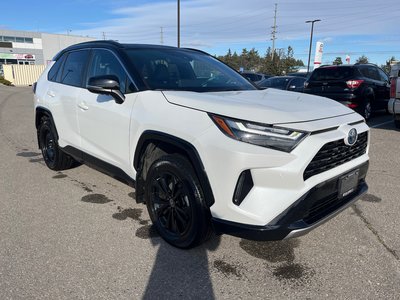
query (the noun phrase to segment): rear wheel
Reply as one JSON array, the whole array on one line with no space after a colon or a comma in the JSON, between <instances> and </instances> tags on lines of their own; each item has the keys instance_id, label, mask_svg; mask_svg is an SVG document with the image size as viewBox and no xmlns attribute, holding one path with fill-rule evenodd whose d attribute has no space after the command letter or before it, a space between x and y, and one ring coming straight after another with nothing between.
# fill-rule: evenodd
<instances>
[{"instance_id":1,"label":"rear wheel","mask_svg":"<svg viewBox=\"0 0 400 300\"><path fill-rule=\"evenodd\" d=\"M372 113L372 109L371 100L368 98L366 98L360 108L359 112L365 119L367 122L371 117Z\"/></svg>"},{"instance_id":2,"label":"rear wheel","mask_svg":"<svg viewBox=\"0 0 400 300\"><path fill-rule=\"evenodd\" d=\"M48 117L44 116L41 120L38 130L39 147L41 150L43 158L48 168L58 171L67 169L71 167L74 161L73 158L66 154L59 148L57 139L53 125Z\"/></svg>"},{"instance_id":3,"label":"rear wheel","mask_svg":"<svg viewBox=\"0 0 400 300\"><path fill-rule=\"evenodd\" d=\"M209 209L206 205L202 189L190 163L184 157L177 155L166 155L157 160L151 165L146 178L146 189L145 193L147 208L152 221L162 238L172 245L181 248L190 248L198 245L204 241L209 237L211 232L210 219L210 213Z\"/></svg>"}]
</instances>

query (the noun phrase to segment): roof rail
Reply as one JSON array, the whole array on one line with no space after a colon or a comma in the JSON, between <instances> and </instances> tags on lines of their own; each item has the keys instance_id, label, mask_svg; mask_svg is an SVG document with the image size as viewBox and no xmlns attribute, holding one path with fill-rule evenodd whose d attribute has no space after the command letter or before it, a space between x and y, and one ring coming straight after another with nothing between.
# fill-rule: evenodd
<instances>
[{"instance_id":1,"label":"roof rail","mask_svg":"<svg viewBox=\"0 0 400 300\"><path fill-rule=\"evenodd\" d=\"M353 65L366 65L379 66L373 63L368 63L370 62L366 63L361 63L357 62Z\"/></svg>"},{"instance_id":2,"label":"roof rail","mask_svg":"<svg viewBox=\"0 0 400 300\"><path fill-rule=\"evenodd\" d=\"M107 46L112 46L120 48L123 47L122 44L112 40L96 40L94 41L88 41L76 44L70 45L72 46L67 47L59 52L54 56L53 60L58 60L61 56L63 54L67 51L70 50L76 50L82 48L86 46L91 47L109 45Z\"/></svg>"},{"instance_id":3,"label":"roof rail","mask_svg":"<svg viewBox=\"0 0 400 300\"><path fill-rule=\"evenodd\" d=\"M73 46L91 45L95 45L104 44L111 45L109 44L120 47L122 45L118 42L113 40L93 40L95 41L89 41L80 43L73 45Z\"/></svg>"}]
</instances>

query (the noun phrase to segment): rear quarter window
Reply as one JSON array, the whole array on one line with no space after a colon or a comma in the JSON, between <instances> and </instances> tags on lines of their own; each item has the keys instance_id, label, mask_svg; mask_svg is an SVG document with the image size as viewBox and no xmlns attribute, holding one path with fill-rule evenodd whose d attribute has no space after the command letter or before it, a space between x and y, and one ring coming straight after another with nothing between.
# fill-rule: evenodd
<instances>
[{"instance_id":1,"label":"rear quarter window","mask_svg":"<svg viewBox=\"0 0 400 300\"><path fill-rule=\"evenodd\" d=\"M57 60L53 65L49 71L48 74L48 80L51 81L56 82L57 80L57 74L58 74L64 60L66 55L65 54ZM60 77L59 75L58 77Z\"/></svg>"},{"instance_id":2,"label":"rear quarter window","mask_svg":"<svg viewBox=\"0 0 400 300\"><path fill-rule=\"evenodd\" d=\"M325 81L340 80L344 80L354 76L354 69L349 67L328 67L326 68L321 68L314 70L310 78L310 81Z\"/></svg>"}]
</instances>

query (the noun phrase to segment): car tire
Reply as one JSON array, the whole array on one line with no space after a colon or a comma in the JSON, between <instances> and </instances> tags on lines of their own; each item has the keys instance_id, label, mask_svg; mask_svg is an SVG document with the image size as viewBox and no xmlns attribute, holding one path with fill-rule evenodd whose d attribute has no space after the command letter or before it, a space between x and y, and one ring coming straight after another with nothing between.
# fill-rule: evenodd
<instances>
[{"instance_id":1,"label":"car tire","mask_svg":"<svg viewBox=\"0 0 400 300\"><path fill-rule=\"evenodd\" d=\"M63 170L68 169L73 165L74 159L65 153L59 148L57 138L54 127L50 119L46 116L41 118L40 124L38 128L38 133L39 147L42 153L43 158L48 168L52 170L59 171Z\"/></svg>"},{"instance_id":2,"label":"car tire","mask_svg":"<svg viewBox=\"0 0 400 300\"><path fill-rule=\"evenodd\" d=\"M368 98L366 98L363 102L360 108L359 112L364 118L367 122L371 117L372 113L372 109L371 100Z\"/></svg>"},{"instance_id":3,"label":"car tire","mask_svg":"<svg viewBox=\"0 0 400 300\"><path fill-rule=\"evenodd\" d=\"M202 189L198 179L190 163L183 157L179 155L166 155L156 160L150 167L146 177L145 192L146 205L151 219L156 229L162 238L173 246L180 248L191 248L196 246L208 239L211 233L210 219L211 215L208 207L207 207Z\"/></svg>"}]
</instances>

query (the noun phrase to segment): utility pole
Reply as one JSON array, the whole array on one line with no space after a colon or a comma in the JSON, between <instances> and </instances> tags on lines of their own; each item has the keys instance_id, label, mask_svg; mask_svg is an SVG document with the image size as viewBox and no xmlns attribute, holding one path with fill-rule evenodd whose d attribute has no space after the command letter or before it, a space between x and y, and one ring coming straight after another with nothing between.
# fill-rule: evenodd
<instances>
[{"instance_id":1,"label":"utility pole","mask_svg":"<svg viewBox=\"0 0 400 300\"><path fill-rule=\"evenodd\" d=\"M104 40L106 39L105 32L102 32L103 41Z\"/></svg>"},{"instance_id":2,"label":"utility pole","mask_svg":"<svg viewBox=\"0 0 400 300\"><path fill-rule=\"evenodd\" d=\"M271 31L272 36L271 41L272 39L272 62L274 58L275 48L276 33L277 33L276 29L277 29L276 23L277 9L277 3L275 3L275 7L274 20L274 24L272 28L272 33Z\"/></svg>"},{"instance_id":3,"label":"utility pole","mask_svg":"<svg viewBox=\"0 0 400 300\"><path fill-rule=\"evenodd\" d=\"M312 45L313 33L314 23L317 22L321 21L320 19L317 19L313 20L309 20L304 23L310 23L312 24L311 29L310 38L309 53L308 60L307 71L307 75L309 72L310 65L311 51Z\"/></svg>"},{"instance_id":4,"label":"utility pole","mask_svg":"<svg viewBox=\"0 0 400 300\"><path fill-rule=\"evenodd\" d=\"M160 27L160 42L162 46L163 44L163 27Z\"/></svg>"},{"instance_id":5,"label":"utility pole","mask_svg":"<svg viewBox=\"0 0 400 300\"><path fill-rule=\"evenodd\" d=\"M177 47L180 48L180 0L177 0Z\"/></svg>"}]
</instances>

